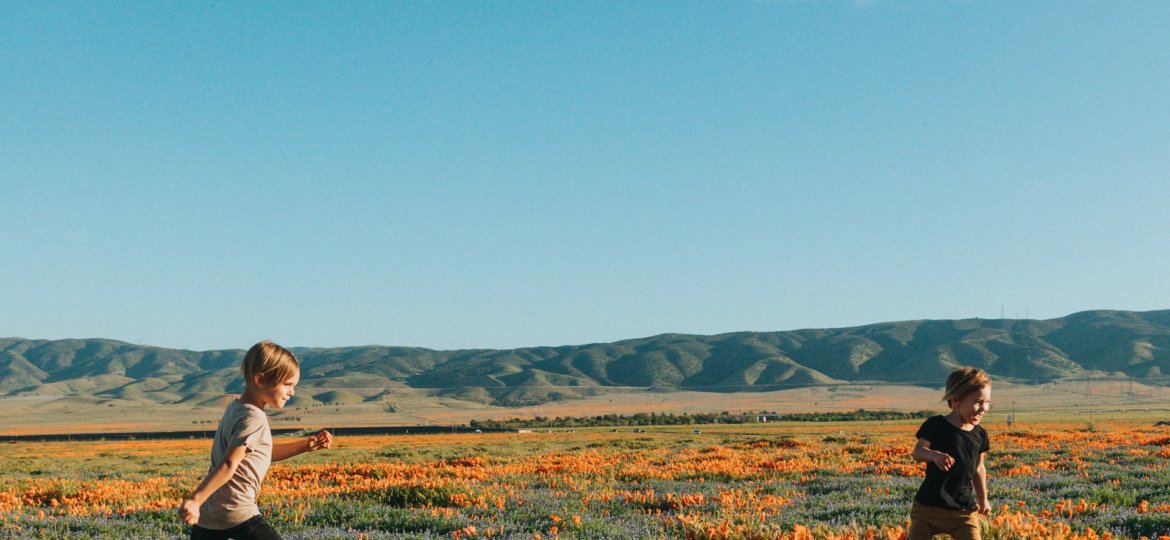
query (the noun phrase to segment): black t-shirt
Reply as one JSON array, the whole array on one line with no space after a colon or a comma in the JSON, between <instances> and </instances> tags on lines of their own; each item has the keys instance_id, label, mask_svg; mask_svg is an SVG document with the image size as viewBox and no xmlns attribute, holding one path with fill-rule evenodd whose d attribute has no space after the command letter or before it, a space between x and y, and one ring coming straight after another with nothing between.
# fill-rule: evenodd
<instances>
[{"instance_id":1,"label":"black t-shirt","mask_svg":"<svg viewBox=\"0 0 1170 540\"><path fill-rule=\"evenodd\" d=\"M929 418L919 428L916 437L928 441L932 450L945 453L954 458L955 464L947 471L940 470L933 462L927 462L926 475L915 497L915 501L927 506L956 509L976 509L979 503L973 487L980 455L990 450L989 438L985 429L977 424L972 431L965 431L956 426L940 415Z\"/></svg>"}]
</instances>

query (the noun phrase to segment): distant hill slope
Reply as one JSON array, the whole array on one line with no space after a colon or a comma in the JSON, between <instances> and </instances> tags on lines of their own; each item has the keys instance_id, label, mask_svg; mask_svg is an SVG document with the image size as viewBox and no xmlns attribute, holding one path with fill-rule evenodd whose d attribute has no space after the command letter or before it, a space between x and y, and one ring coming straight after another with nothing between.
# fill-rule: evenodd
<instances>
[{"instance_id":1,"label":"distant hill slope","mask_svg":"<svg viewBox=\"0 0 1170 540\"><path fill-rule=\"evenodd\" d=\"M324 402L358 399L356 395L336 390L350 388L429 388L442 395L503 405L528 404L645 387L680 388L726 392L771 390L812 385L883 382L938 386L953 366L970 365L987 369L994 377L1028 383L1091 375L1135 378L1147 383L1170 385L1170 310L1145 312L1091 311L1051 320L938 320L891 322L852 328L766 332L745 332L708 336L670 334L605 344L499 350L434 351L428 349L380 346L295 350L302 363L301 393ZM197 352L150 347L100 339L50 341L0 338L0 397L22 394L79 395L99 400L135 399L164 403L203 403L242 389L238 368L243 350Z\"/></svg>"}]
</instances>

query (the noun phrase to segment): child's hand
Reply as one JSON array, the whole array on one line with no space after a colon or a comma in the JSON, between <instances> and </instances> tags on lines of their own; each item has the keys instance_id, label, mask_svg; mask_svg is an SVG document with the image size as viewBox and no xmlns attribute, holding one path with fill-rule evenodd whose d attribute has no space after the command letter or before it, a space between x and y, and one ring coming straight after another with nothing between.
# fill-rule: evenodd
<instances>
[{"instance_id":1,"label":"child's hand","mask_svg":"<svg viewBox=\"0 0 1170 540\"><path fill-rule=\"evenodd\" d=\"M947 471L954 465L955 461L953 457L945 453L935 451L931 458L936 467L943 471Z\"/></svg>"},{"instance_id":2,"label":"child's hand","mask_svg":"<svg viewBox=\"0 0 1170 540\"><path fill-rule=\"evenodd\" d=\"M980 501L978 509L979 513L986 515L990 515L992 509L988 500L984 499L985 500Z\"/></svg>"},{"instance_id":3,"label":"child's hand","mask_svg":"<svg viewBox=\"0 0 1170 540\"><path fill-rule=\"evenodd\" d=\"M194 499L185 499L181 504L178 510L179 515L184 524L195 525L198 521L200 513L200 506Z\"/></svg>"},{"instance_id":4,"label":"child's hand","mask_svg":"<svg viewBox=\"0 0 1170 540\"><path fill-rule=\"evenodd\" d=\"M308 447L309 451L315 451L330 448L333 439L332 434L325 430L323 430L308 439Z\"/></svg>"}]
</instances>

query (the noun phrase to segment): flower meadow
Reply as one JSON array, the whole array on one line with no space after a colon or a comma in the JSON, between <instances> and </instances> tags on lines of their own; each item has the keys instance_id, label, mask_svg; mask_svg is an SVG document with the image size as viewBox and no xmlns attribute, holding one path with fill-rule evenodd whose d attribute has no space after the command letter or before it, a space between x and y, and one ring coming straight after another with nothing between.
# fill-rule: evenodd
<instances>
[{"instance_id":1,"label":"flower meadow","mask_svg":"<svg viewBox=\"0 0 1170 540\"><path fill-rule=\"evenodd\" d=\"M910 503L924 470L909 457L918 420L877 423L780 423L692 428L602 429L550 432L345 437L342 429L333 449L274 464L264 484L260 505L271 523L289 539L641 539L645 538L722 539L895 539L904 537ZM1117 421L1092 424L1051 423L1009 427L989 424L993 448L988 460L991 494L996 510L985 522L984 539L1170 539L1170 428ZM0 445L0 538L186 538L189 533L173 510L206 470L209 440L26 442Z\"/></svg>"}]
</instances>

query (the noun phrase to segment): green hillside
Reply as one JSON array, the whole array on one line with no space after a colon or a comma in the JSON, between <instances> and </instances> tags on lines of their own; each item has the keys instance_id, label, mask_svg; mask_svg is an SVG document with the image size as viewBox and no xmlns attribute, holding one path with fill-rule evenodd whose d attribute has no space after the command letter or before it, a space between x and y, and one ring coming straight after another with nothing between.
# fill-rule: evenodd
<instances>
[{"instance_id":1,"label":"green hillside","mask_svg":"<svg viewBox=\"0 0 1170 540\"><path fill-rule=\"evenodd\" d=\"M679 388L721 392L762 391L814 385L881 382L936 386L955 365L984 367L996 378L1023 383L1038 383L1088 376L1137 379L1148 384L1170 384L1170 310L1148 312L1092 311L1049 320L936 320L891 322L852 328L733 333L710 336L670 334L612 343L502 350L439 351L417 348L379 346L293 349L302 361L301 391L323 403L349 403L380 389L408 387L432 389L440 395L503 405L531 404L648 388ZM79 339L52 341L0 338L0 396L28 395L81 396L98 400L142 400L160 403L204 402L241 389L238 367L243 350L197 352L142 346L104 339ZM363 389L361 394L342 389Z\"/></svg>"}]
</instances>

